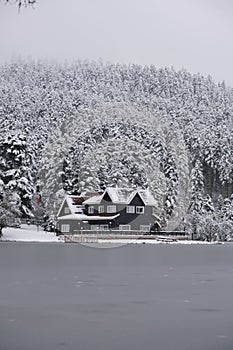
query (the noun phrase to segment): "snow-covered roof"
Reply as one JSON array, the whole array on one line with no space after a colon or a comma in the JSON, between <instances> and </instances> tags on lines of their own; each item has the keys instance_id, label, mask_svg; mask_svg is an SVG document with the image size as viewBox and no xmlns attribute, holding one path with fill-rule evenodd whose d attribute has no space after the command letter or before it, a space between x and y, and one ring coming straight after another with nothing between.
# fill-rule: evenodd
<instances>
[{"instance_id":1,"label":"snow-covered roof","mask_svg":"<svg viewBox=\"0 0 233 350\"><path fill-rule=\"evenodd\" d=\"M71 213L74 214L78 211L80 211L80 206L84 200L85 199L81 200L82 197L76 196L67 196L66 199L67 203ZM80 201L74 200L77 199L80 198Z\"/></svg>"},{"instance_id":2,"label":"snow-covered roof","mask_svg":"<svg viewBox=\"0 0 233 350\"><path fill-rule=\"evenodd\" d=\"M156 200L154 198L151 193L148 189L144 190L143 189L139 189L119 188L108 187L103 194L95 196L89 198L83 202L83 205L88 204L88 205L93 204L100 204L106 193L107 193L111 199L111 201L115 204L129 204L135 196L136 195L138 194L142 200L145 205L152 206L156 206L157 204Z\"/></svg>"},{"instance_id":3,"label":"snow-covered roof","mask_svg":"<svg viewBox=\"0 0 233 350\"><path fill-rule=\"evenodd\" d=\"M113 220L119 216L121 214L116 214L112 216L107 216L91 215L93 216L82 214L69 214L64 216L58 217L58 220L74 220L87 221L110 220L108 221Z\"/></svg>"},{"instance_id":4,"label":"snow-covered roof","mask_svg":"<svg viewBox=\"0 0 233 350\"><path fill-rule=\"evenodd\" d=\"M59 215L64 204L66 202L70 210L71 214L79 213L82 212L82 204L86 197L73 195L66 195L66 196L63 201L61 205L57 215L59 216Z\"/></svg>"},{"instance_id":5,"label":"snow-covered roof","mask_svg":"<svg viewBox=\"0 0 233 350\"><path fill-rule=\"evenodd\" d=\"M152 206L157 205L157 203L152 194L148 189L144 190L139 190L137 191L140 196L145 204L147 205L151 205Z\"/></svg>"},{"instance_id":6,"label":"snow-covered roof","mask_svg":"<svg viewBox=\"0 0 233 350\"><path fill-rule=\"evenodd\" d=\"M100 203L103 195L97 195L99 196L94 196L89 198L83 202L84 206L86 204L90 205L88 204L95 204Z\"/></svg>"}]
</instances>

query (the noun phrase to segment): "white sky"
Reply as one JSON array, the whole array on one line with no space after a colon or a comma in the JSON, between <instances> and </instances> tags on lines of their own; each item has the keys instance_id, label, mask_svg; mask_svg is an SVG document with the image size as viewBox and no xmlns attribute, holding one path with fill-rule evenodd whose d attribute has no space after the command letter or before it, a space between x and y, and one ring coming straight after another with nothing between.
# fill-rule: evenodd
<instances>
[{"instance_id":1,"label":"white sky","mask_svg":"<svg viewBox=\"0 0 233 350\"><path fill-rule=\"evenodd\" d=\"M233 86L233 75L232 71L233 59L233 47L232 43L233 25L233 0L39 0L34 10L30 8L22 9L19 15L16 6L4 5L4 0L0 0L0 61L7 61L17 55L61 60L68 59L82 59L97 60L101 58L105 61L125 63L153 64L158 67L173 66L177 69L183 67L194 73L199 72L204 75L211 74L216 81L225 80L227 84Z\"/></svg>"}]
</instances>

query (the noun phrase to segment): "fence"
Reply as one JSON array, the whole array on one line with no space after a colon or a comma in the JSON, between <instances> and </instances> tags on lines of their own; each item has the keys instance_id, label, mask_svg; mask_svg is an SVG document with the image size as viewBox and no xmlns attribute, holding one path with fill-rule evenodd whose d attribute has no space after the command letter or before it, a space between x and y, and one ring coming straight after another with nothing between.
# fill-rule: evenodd
<instances>
[{"instance_id":1,"label":"fence","mask_svg":"<svg viewBox=\"0 0 233 350\"><path fill-rule=\"evenodd\" d=\"M129 235L129 231L125 232L121 231L111 231L95 232L88 230L84 230L77 234L64 234L63 237L65 243L96 243L100 240L116 240L120 239L141 240L153 240L168 241L187 240L188 236L185 235L183 231L173 231L171 236L168 231L161 232L154 234L144 234L139 231L131 231Z\"/></svg>"},{"instance_id":2,"label":"fence","mask_svg":"<svg viewBox=\"0 0 233 350\"><path fill-rule=\"evenodd\" d=\"M88 230L78 229L80 230L75 230L75 235L87 235L110 236L131 236L147 236L151 237L160 235L165 236L181 236L186 237L187 233L188 232L182 231L155 231L145 232L137 230L130 230L125 231L119 230ZM69 234L72 235L72 233Z\"/></svg>"},{"instance_id":3,"label":"fence","mask_svg":"<svg viewBox=\"0 0 233 350\"><path fill-rule=\"evenodd\" d=\"M99 237L98 237L95 235L84 235L86 236L78 235L64 235L64 242L67 243L97 243Z\"/></svg>"}]
</instances>

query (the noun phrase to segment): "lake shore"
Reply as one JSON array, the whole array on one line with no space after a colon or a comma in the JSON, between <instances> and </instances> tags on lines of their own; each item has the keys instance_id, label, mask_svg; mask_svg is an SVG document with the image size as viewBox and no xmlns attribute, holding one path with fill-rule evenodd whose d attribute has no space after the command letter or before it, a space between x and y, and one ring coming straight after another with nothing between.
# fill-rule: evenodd
<instances>
[{"instance_id":1,"label":"lake shore","mask_svg":"<svg viewBox=\"0 0 233 350\"><path fill-rule=\"evenodd\" d=\"M70 241L66 241L63 236L56 236L55 233L45 231L40 227L33 225L22 225L22 228L7 228L3 229L3 234L1 238L0 237L0 242L30 242L65 243L78 243L86 245L93 245L91 246L99 245L103 245L107 247L111 245L111 244L115 245L117 244L121 245L130 244L150 244L155 245L159 244L190 245L202 245L219 244L219 242L211 242L186 240L182 239L183 240L176 239L169 237L156 237L151 238L145 237L145 239L141 236L137 238L108 238L96 237L98 236L91 237L83 236L79 239L75 240L71 237Z\"/></svg>"}]
</instances>

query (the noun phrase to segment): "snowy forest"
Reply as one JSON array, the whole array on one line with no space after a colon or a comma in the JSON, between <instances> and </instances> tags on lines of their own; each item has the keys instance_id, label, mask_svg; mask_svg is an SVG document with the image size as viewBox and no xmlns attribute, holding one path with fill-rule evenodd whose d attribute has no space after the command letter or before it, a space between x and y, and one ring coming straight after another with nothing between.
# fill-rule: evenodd
<instances>
[{"instance_id":1,"label":"snowy forest","mask_svg":"<svg viewBox=\"0 0 233 350\"><path fill-rule=\"evenodd\" d=\"M0 145L0 229L21 218L54 218L65 193L76 194L88 190L102 190L107 186L150 188L157 202L156 219L163 230L186 230L193 238L207 240L232 240L233 231L233 90L222 83L216 84L211 77L205 77L182 70L177 71L172 68L157 68L153 66L128 65L83 61L62 64L19 59L0 66L0 116L1 122Z\"/></svg>"}]
</instances>

